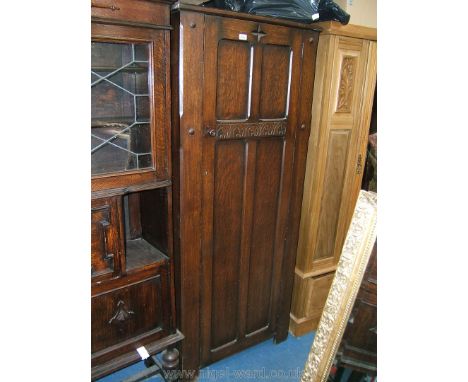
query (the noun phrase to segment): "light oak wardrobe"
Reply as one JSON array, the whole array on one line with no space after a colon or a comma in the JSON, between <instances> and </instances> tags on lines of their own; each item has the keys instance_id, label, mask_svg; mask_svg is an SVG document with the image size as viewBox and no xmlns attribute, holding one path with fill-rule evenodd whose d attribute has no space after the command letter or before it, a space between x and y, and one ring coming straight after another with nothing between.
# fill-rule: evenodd
<instances>
[{"instance_id":1,"label":"light oak wardrobe","mask_svg":"<svg viewBox=\"0 0 468 382\"><path fill-rule=\"evenodd\" d=\"M311 131L309 142L295 273L293 296L290 317L290 331L295 335L301 335L317 328L323 308L333 277L360 188L365 160L367 142L376 81L376 54L377 46L376 29L351 25L344 26L336 22L325 22L316 24L324 29L320 35L318 47L312 111Z\"/></svg>"}]
</instances>

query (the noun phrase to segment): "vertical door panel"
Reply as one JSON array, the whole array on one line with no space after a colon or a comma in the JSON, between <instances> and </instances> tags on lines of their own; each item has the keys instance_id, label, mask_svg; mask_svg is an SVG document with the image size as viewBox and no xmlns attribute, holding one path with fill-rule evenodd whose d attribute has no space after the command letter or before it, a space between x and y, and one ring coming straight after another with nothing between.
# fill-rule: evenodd
<instances>
[{"instance_id":1,"label":"vertical door panel","mask_svg":"<svg viewBox=\"0 0 468 382\"><path fill-rule=\"evenodd\" d=\"M320 219L321 223L318 229L317 240L318 242L316 259L329 257L334 252L339 214L343 193L344 177L346 169L351 132L348 130L335 130L330 133L328 145L328 156L325 169L324 188L327 192L323 196L321 206L321 214Z\"/></svg>"},{"instance_id":2,"label":"vertical door panel","mask_svg":"<svg viewBox=\"0 0 468 382\"><path fill-rule=\"evenodd\" d=\"M239 279L240 275L239 270L241 235L242 203L242 190L244 174L244 145L240 140L232 143L223 142L217 145L215 156L215 165L213 213L212 296L212 315L211 320L212 324L211 331L212 348L216 348L235 340L237 336L237 320Z\"/></svg>"},{"instance_id":3,"label":"vertical door panel","mask_svg":"<svg viewBox=\"0 0 468 382\"><path fill-rule=\"evenodd\" d=\"M218 47L218 66L217 71L216 114L218 120L247 119L249 106L249 93L251 53L251 48L249 43L245 41L220 40Z\"/></svg>"},{"instance_id":4,"label":"vertical door panel","mask_svg":"<svg viewBox=\"0 0 468 382\"><path fill-rule=\"evenodd\" d=\"M289 46L274 45L268 44L263 47L261 88L260 109L260 119L267 119L285 118L287 115L287 103L289 94L290 82L290 75L292 56L292 52Z\"/></svg>"},{"instance_id":5,"label":"vertical door panel","mask_svg":"<svg viewBox=\"0 0 468 382\"><path fill-rule=\"evenodd\" d=\"M251 254L249 264L247 315L247 334L266 328L270 322L273 261L275 250L275 236L278 207L278 199L280 190L283 143L281 139L261 140L257 147L255 177L253 222L251 243Z\"/></svg>"}]
</instances>

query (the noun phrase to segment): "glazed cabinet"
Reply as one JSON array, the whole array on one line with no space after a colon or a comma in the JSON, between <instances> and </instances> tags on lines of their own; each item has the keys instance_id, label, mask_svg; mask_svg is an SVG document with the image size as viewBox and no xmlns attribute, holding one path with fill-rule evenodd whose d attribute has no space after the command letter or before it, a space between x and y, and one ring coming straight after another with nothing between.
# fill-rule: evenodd
<instances>
[{"instance_id":1,"label":"glazed cabinet","mask_svg":"<svg viewBox=\"0 0 468 382\"><path fill-rule=\"evenodd\" d=\"M91 60L91 134L92 190L97 191L105 189L126 188L143 184L156 184L170 181L169 145L170 141L170 124L168 110L170 106L169 77L169 30L163 26L169 24L168 5L150 1L102 1L102 4L95 0L91 3L93 20L92 27ZM147 12L162 12L154 15L148 20Z\"/></svg>"},{"instance_id":2,"label":"glazed cabinet","mask_svg":"<svg viewBox=\"0 0 468 382\"><path fill-rule=\"evenodd\" d=\"M151 354L164 351L174 357L178 353L174 348L183 337L176 327L173 267L171 166L170 161L170 99L169 50L170 44L169 3L156 1L92 0L91 5L92 18L91 67L91 165L92 187L91 217L91 341L92 379L96 379L139 360L137 348L144 345Z\"/></svg>"},{"instance_id":3,"label":"glazed cabinet","mask_svg":"<svg viewBox=\"0 0 468 382\"><path fill-rule=\"evenodd\" d=\"M320 36L317 57L317 65L312 112L312 130L309 141L298 245L290 328L295 335L301 335L317 328L339 258L360 188L364 166L376 78L376 29L349 25L343 26L336 22L317 23L323 30Z\"/></svg>"},{"instance_id":4,"label":"glazed cabinet","mask_svg":"<svg viewBox=\"0 0 468 382\"><path fill-rule=\"evenodd\" d=\"M183 368L191 369L206 365L268 338L283 340L287 335L293 271L308 138L315 58L318 33L276 20L196 7L184 6L173 14L174 35L173 72L174 105L173 109L174 131L175 212L176 252L178 256L181 329L186 337L183 346Z\"/></svg>"}]
</instances>

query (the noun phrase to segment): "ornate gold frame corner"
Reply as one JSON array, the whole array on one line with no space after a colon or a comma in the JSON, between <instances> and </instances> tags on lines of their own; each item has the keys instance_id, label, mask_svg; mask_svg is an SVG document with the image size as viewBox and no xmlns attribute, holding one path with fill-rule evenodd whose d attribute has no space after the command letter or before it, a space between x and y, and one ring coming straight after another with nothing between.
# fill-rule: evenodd
<instances>
[{"instance_id":1,"label":"ornate gold frame corner","mask_svg":"<svg viewBox=\"0 0 468 382\"><path fill-rule=\"evenodd\" d=\"M376 237L377 207L377 194L361 190L358 199L336 271L310 352L302 375L301 382L326 382L332 364L345 329L361 283Z\"/></svg>"}]
</instances>

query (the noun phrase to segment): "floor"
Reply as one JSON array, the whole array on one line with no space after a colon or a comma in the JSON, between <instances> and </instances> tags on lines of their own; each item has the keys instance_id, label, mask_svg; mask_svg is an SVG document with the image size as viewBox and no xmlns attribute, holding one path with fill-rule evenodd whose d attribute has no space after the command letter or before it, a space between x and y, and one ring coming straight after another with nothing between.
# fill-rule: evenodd
<instances>
[{"instance_id":1,"label":"floor","mask_svg":"<svg viewBox=\"0 0 468 382\"><path fill-rule=\"evenodd\" d=\"M300 380L300 375L302 371L314 337L314 332L300 337L295 337L290 334L287 340L279 344L274 344L272 340L266 341L237 354L220 361L200 370L200 376L198 380L201 382L216 381L222 382L235 380L239 382L252 381L258 379L278 382L283 381L294 382ZM138 363L98 380L98 382L118 382L140 371L146 369L142 361ZM161 377L154 377L146 381L162 381Z\"/></svg>"}]
</instances>

